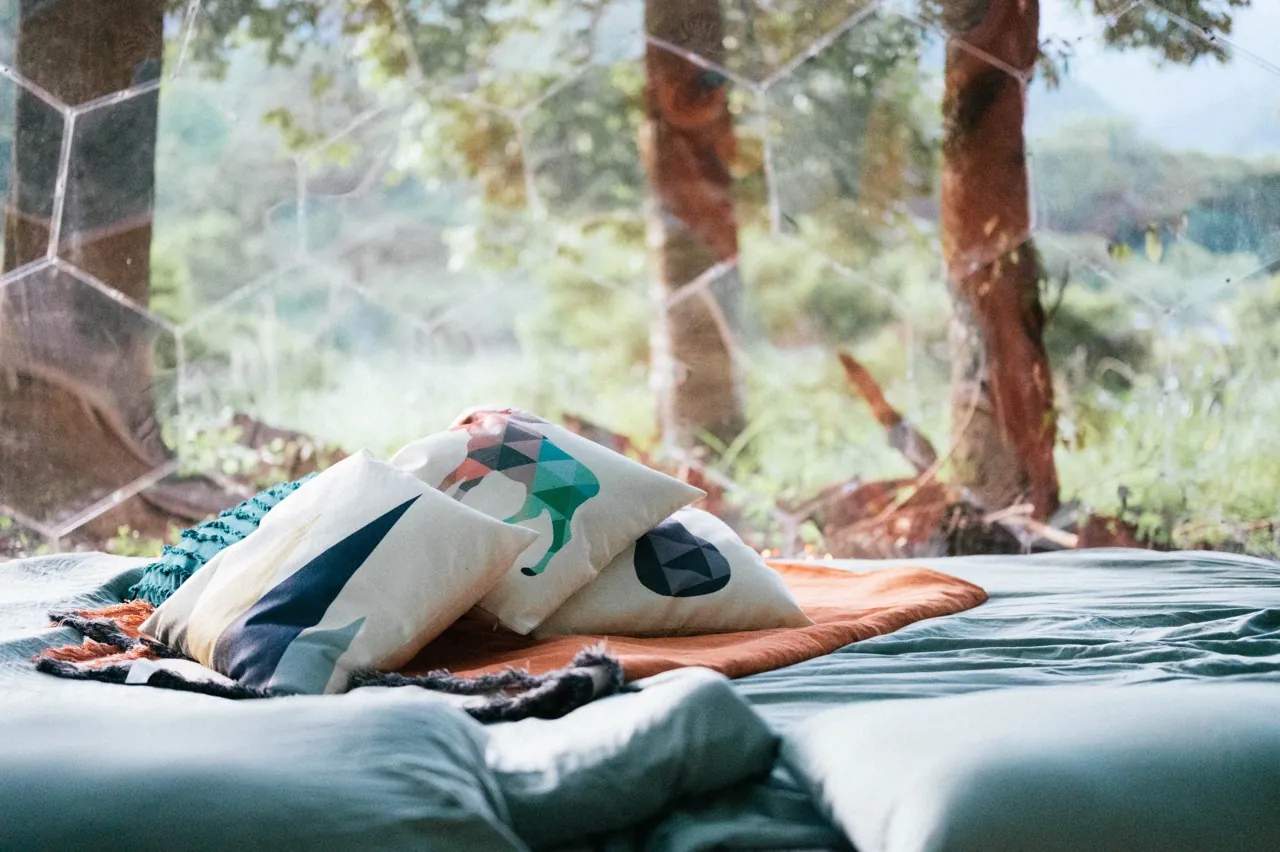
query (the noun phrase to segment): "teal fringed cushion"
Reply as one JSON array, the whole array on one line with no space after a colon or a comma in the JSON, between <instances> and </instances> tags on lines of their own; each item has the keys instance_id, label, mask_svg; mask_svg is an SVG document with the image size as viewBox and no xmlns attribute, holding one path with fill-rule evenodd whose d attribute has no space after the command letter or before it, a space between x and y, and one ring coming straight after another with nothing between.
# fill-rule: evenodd
<instances>
[{"instance_id":1,"label":"teal fringed cushion","mask_svg":"<svg viewBox=\"0 0 1280 852\"><path fill-rule=\"evenodd\" d=\"M129 598L145 600L156 606L160 605L200 568L221 550L244 539L257 528L266 514L304 483L317 474L313 473L296 481L278 484L223 512L217 517L182 532L177 543L165 546L159 559L145 567L143 576L128 592Z\"/></svg>"}]
</instances>

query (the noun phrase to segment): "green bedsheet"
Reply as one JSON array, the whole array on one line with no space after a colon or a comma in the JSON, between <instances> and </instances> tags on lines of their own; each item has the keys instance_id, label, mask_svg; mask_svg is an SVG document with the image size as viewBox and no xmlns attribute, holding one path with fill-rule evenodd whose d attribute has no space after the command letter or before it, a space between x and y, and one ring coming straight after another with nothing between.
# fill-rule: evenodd
<instances>
[{"instance_id":1,"label":"green bedsheet","mask_svg":"<svg viewBox=\"0 0 1280 852\"><path fill-rule=\"evenodd\" d=\"M1128 550L1092 550L1019 557L970 557L897 563L842 561L841 566L857 571L875 570L893 564L919 564L972 581L988 590L989 602L963 613L913 624L895 633L866 640L805 663L735 681L760 713L784 734L821 712L857 702L929 698L994 689L1081 684L1256 682L1280 684L1280 564L1251 558L1204 552L1162 554ZM801 784L780 769L766 782L735 791L736 800L725 797L674 813L615 847L620 850L842 848L840 841L822 833L821 822L808 806Z\"/></svg>"},{"instance_id":2,"label":"green bedsheet","mask_svg":"<svg viewBox=\"0 0 1280 852\"><path fill-rule=\"evenodd\" d=\"M972 611L915 624L797 666L736 681L738 690L782 734L823 710L853 702L932 697L984 690L1049 685L1229 680L1280 683L1280 564L1215 553L1160 554L1110 550L1017 557L978 557L914 562L976 582L987 590L991 600ZM779 769L769 780L669 809L663 817L612 837L600 849L635 850L838 848L840 838L817 816L801 787ZM0 564L0 687L9 702L55 690L83 690L84 686L34 675L24 661L40 646L73 640L71 631L43 629L45 611L72 598L85 607L108 602L125 587L111 577L134 563L98 558L69 573L59 560ZM845 563L850 571L876 570L891 563ZM173 700L159 692L155 701Z\"/></svg>"},{"instance_id":3,"label":"green bedsheet","mask_svg":"<svg viewBox=\"0 0 1280 852\"><path fill-rule=\"evenodd\" d=\"M893 634L863 641L830 655L778 671L745 678L736 682L755 707L781 730L824 709L854 701L931 697L998 688L1095 683L1130 683L1221 678L1280 681L1280 565L1258 559L1206 552L1164 554L1127 550L1092 550L1018 557L968 557L914 562L973 582L988 590L989 602L964 613L914 624ZM851 570L871 570L891 563L840 562Z\"/></svg>"}]
</instances>

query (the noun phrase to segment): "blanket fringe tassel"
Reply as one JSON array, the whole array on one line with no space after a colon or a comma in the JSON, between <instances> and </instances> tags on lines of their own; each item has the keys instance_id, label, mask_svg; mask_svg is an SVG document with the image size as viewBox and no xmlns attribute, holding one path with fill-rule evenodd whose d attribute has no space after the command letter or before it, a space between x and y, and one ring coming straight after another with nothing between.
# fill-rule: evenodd
<instances>
[{"instance_id":1,"label":"blanket fringe tassel","mask_svg":"<svg viewBox=\"0 0 1280 852\"><path fill-rule=\"evenodd\" d=\"M419 675L367 671L354 674L348 687L413 687L454 695L478 697L479 701L461 708L480 723L515 721L526 718L558 718L596 699L627 690L623 665L600 645L580 650L567 666L539 675L512 668L467 678L442 670ZM80 660L66 649L45 652L35 658L36 669L43 673L62 678L120 684L126 683L135 660L142 659L188 659L183 655L149 637L129 629L111 618L89 617L77 612L54 612L49 616L55 623L78 630L100 655L102 650L115 649L115 654L108 660ZM242 685L188 679L167 669L157 669L145 680L148 686L184 691L237 700L279 697L283 694Z\"/></svg>"}]
</instances>

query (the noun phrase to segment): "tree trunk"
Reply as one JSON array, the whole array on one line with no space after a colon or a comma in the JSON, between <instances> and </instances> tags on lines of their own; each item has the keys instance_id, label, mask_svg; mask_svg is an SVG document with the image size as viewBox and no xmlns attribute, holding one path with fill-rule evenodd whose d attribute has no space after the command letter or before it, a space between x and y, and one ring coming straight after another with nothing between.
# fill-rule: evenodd
<instances>
[{"instance_id":1,"label":"tree trunk","mask_svg":"<svg viewBox=\"0 0 1280 852\"><path fill-rule=\"evenodd\" d=\"M953 364L952 413L954 481L991 511L1025 500L1034 505L1036 518L1045 519L1059 507L1059 487L1053 455L1056 430L1050 367L1043 339L1045 316L1039 297L1040 270L1037 253L1027 237L1030 221L1027 171L1023 137L1024 95L1018 80L953 41L947 47L943 109L944 125L941 219L943 257L953 306L950 339ZM957 38L1021 73L1030 73L1038 53L1038 0L944 0L944 21Z\"/></svg>"},{"instance_id":2,"label":"tree trunk","mask_svg":"<svg viewBox=\"0 0 1280 852\"><path fill-rule=\"evenodd\" d=\"M736 145L724 77L664 48L650 43L646 50L646 121L641 133L641 149L650 177L653 199L649 223L649 241L656 267L652 334L652 378L664 440L691 447L705 431L726 443L738 435L744 426L743 396L734 343L741 286L738 269L728 269L703 291L672 301L670 295L719 264L737 258L738 246L730 166ZM646 29L649 35L722 64L724 26L718 0L647 0Z\"/></svg>"},{"instance_id":3,"label":"tree trunk","mask_svg":"<svg viewBox=\"0 0 1280 852\"><path fill-rule=\"evenodd\" d=\"M60 270L45 268L29 272L0 293L0 500L55 531L89 505L155 470L172 457L160 439L152 390L151 355L161 329L154 322ZM75 114L69 148L70 159L56 254L136 304L147 305L158 93L152 91ZM56 4L23 1L16 50L16 69L59 101L74 107L158 78L163 50L164 0L62 0ZM26 90L20 90L16 110L12 192L5 228L5 271L46 259L55 230L53 184L58 170L62 115ZM109 534L126 522L148 535L161 534L171 515L136 497L97 518L90 526L94 534Z\"/></svg>"}]
</instances>

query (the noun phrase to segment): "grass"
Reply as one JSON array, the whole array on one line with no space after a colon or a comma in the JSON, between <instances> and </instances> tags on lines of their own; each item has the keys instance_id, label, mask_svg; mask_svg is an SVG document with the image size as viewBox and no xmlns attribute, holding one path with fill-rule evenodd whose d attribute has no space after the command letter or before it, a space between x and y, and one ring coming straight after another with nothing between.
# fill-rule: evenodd
<instances>
[{"instance_id":1,"label":"grass","mask_svg":"<svg viewBox=\"0 0 1280 852\"><path fill-rule=\"evenodd\" d=\"M1114 263L1100 246L1072 246L1074 257L1098 255L1087 268L1078 266L1059 306L1055 286L1046 298L1057 312L1046 336L1055 372L1061 444L1056 454L1064 499L1103 514L1123 513L1156 541L1189 546L1205 539L1274 554L1280 547L1257 522L1277 517L1280 477L1280 387L1273 325L1280 320L1280 280L1246 276L1220 292L1186 291L1190 285L1257 266L1256 257L1210 255L1191 245L1168 250L1160 264L1141 257ZM459 320L465 342L426 344L394 316L369 306L337 313L340 329L312 338L309 319L297 318L268 370L232 336L210 338L230 366L195 375L194 403L188 406L184 453L196 469L239 468L256 462L207 429L232 408L341 446L386 457L405 443L445 427L460 410L478 404L513 404L550 418L576 413L651 448L656 441L654 407L647 376L648 311L643 297L584 282L582 268L544 269L550 280L532 279L520 305L492 306L506 325L480 333ZM873 253L866 263L840 273L798 240L777 241L754 232L744 244L744 313L750 318L741 343L748 426L719 462L755 518L767 518L770 508L854 477L867 481L912 474L863 403L852 395L833 352L847 345L883 386L890 400L944 453L950 442L946 298L936 275L935 249L924 237ZM1043 239L1050 271L1062 265L1060 238ZM1156 301L1182 306L1160 310Z\"/></svg>"},{"instance_id":2,"label":"grass","mask_svg":"<svg viewBox=\"0 0 1280 852\"><path fill-rule=\"evenodd\" d=\"M1248 523L1276 516L1280 474L1280 384L1240 365L1206 358L1206 348L1182 341L1183 351L1155 351L1158 370L1137 375L1131 388L1118 393L1099 387L1059 394L1071 442L1056 452L1064 500L1075 500L1095 511L1114 514L1124 507L1148 535L1176 545L1190 545L1202 538L1234 540ZM573 352L533 357L505 351L459 363L407 362L393 358L340 361L322 384L282 397L274 409L257 413L275 425L301 430L351 450L365 448L384 458L409 441L445 427L460 409L490 401L525 407L551 417L575 412L645 442L652 439L651 403L643 370L611 379L594 373L590 359ZM857 477L867 480L911 475L908 464L888 446L882 429L849 390L831 350L823 346L780 348L761 345L747 352L748 428L727 452L722 467L743 489L760 516L771 503L801 498L828 484ZM890 334L856 349L883 380L887 394L944 451L948 443L948 385L940 364L926 364L908 372ZM1275 544L1256 534L1239 543L1275 556Z\"/></svg>"}]
</instances>

